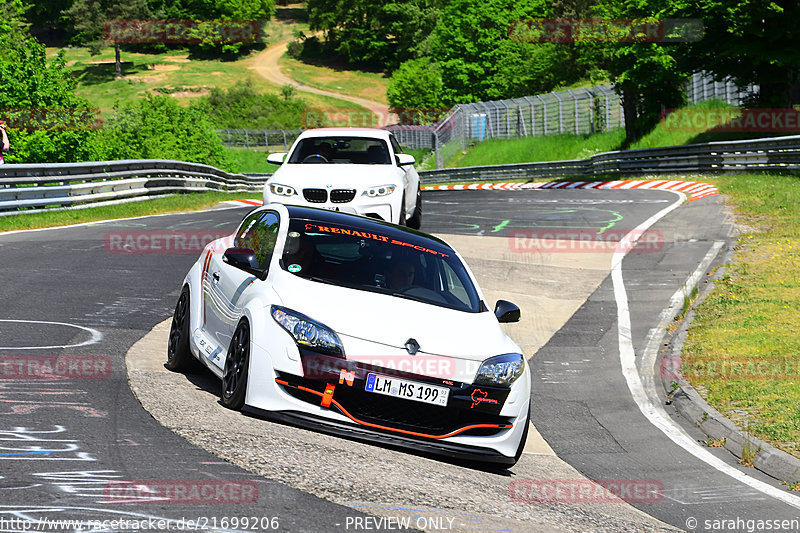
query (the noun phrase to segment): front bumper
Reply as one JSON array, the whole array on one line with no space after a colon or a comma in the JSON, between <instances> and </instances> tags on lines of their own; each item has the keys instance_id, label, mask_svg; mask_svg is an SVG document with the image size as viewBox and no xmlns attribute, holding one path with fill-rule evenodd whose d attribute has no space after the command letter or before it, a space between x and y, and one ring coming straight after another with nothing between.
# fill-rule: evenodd
<instances>
[{"instance_id":1,"label":"front bumper","mask_svg":"<svg viewBox=\"0 0 800 533\"><path fill-rule=\"evenodd\" d=\"M499 415L509 394L509 388L479 386L384 368L317 354L302 353L304 377L278 371L275 382L284 393L304 403L312 410L329 410L341 416L325 418L300 411L271 412L270 416L346 436L460 458L509 465L514 463L514 458L498 452L493 442L499 439L506 440L512 432L521 433L514 428L526 417ZM449 392L447 406L439 406L401 398L380 395L365 390L366 378L371 372L448 388Z\"/></svg>"}]
</instances>

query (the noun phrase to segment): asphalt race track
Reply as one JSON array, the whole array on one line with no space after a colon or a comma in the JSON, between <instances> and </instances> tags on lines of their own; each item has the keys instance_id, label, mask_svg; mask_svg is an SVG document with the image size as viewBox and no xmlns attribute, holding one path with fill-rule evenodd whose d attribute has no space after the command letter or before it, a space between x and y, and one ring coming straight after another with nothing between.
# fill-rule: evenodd
<instances>
[{"instance_id":1,"label":"asphalt race track","mask_svg":"<svg viewBox=\"0 0 800 533\"><path fill-rule=\"evenodd\" d=\"M108 222L53 230L0 234L0 269L3 279L0 319L0 531L23 530L18 520L75 519L104 531L126 530L135 519L167 520L161 525L192 530L187 521L221 530L345 531L399 529L388 517L420 517L421 511L406 507L374 509L362 502L394 501L388 490L408 486L403 501L412 506L416 493L436 496L449 515L426 505L431 521L410 521L411 528L493 531L668 530L670 526L695 531L747 531L746 520L796 519L800 514L800 500L754 469L740 466L724 449L701 448L732 468L771 486L784 500L737 480L675 442L646 418L631 392L630 362L621 356L619 296L628 301L633 364L643 377L653 375L646 358L654 329L670 299L716 244L726 242L729 228L718 196L678 206L651 227L660 238L626 255L615 278L608 270L584 268L585 250L531 249L534 238L540 245L559 232L576 239L587 234L627 234L674 203L677 195L663 191L534 190L425 192L423 230L449 237L472 267L474 259L462 249L475 238L500 245L521 263L536 261L546 285L515 286L514 292L527 291L536 310L521 343L533 369L533 424L558 457L531 451L510 471L494 472L284 427L274 445L269 440L273 423L227 411L213 400L214 384L208 377L165 373L162 387L155 391L166 416L191 420L212 411L216 431L185 437L204 446L199 448L158 423L130 391L124 358L131 346L171 315L183 277L201 249L176 254L162 235L180 234L187 240L231 233L248 209L240 208ZM625 504L514 501L510 483L580 475L597 480L642 480L662 486L664 496L631 503L657 520L650 520ZM63 356L81 369L80 378L46 379L32 375L25 362L43 356ZM146 490L122 490L155 483L183 490L217 490L215 498L176 503L148 498ZM266 436L220 452L237 438L226 416L264 428ZM346 473L371 481L351 498L334 480L339 474L328 453L347 464ZM304 477L280 468L282 446L304 451ZM493 276L477 256L473 269L487 271L490 301L514 281L512 272ZM563 321L548 322L547 298L564 293ZM168 380L179 380L204 406L184 402ZM447 479L457 479L486 489L458 495ZM565 261L574 272L587 270L591 284L578 286L580 277L563 275ZM328 469L337 474L318 487L308 477ZM697 429L675 420L696 441L703 437ZM128 520L100 526L92 520ZM738 528L716 521L739 519ZM502 500L496 514L486 511ZM257 456L249 456L246 447L259 450ZM294 434L308 440L289 442Z\"/></svg>"}]
</instances>

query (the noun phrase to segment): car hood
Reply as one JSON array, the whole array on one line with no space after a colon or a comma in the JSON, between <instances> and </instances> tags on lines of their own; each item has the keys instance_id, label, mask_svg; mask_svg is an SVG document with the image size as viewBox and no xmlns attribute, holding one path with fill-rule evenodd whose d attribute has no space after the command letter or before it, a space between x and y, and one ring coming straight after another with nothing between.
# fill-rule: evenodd
<instances>
[{"instance_id":1,"label":"car hood","mask_svg":"<svg viewBox=\"0 0 800 533\"><path fill-rule=\"evenodd\" d=\"M385 353L400 350L405 354L405 343L413 337L419 345L419 353L446 356L473 361L482 361L494 355L519 351L519 347L504 333L492 312L468 313L386 295L313 282L287 273L277 292L284 305L330 327L340 335L351 339L342 338L348 356L373 354L356 354L352 351L377 350Z\"/></svg>"},{"instance_id":2,"label":"car hood","mask_svg":"<svg viewBox=\"0 0 800 533\"><path fill-rule=\"evenodd\" d=\"M392 165L361 165L339 164L285 164L278 169L268 181L298 187L314 187L325 188L329 185L336 187L342 186L346 187L374 185L382 185L382 179L388 184L393 183L397 184L398 168Z\"/></svg>"}]
</instances>

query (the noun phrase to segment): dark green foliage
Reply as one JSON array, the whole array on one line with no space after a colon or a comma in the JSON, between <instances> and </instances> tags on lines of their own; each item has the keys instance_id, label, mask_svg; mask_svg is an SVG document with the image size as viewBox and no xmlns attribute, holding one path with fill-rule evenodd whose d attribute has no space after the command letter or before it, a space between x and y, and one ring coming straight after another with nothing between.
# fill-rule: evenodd
<instances>
[{"instance_id":1,"label":"dark green foliage","mask_svg":"<svg viewBox=\"0 0 800 533\"><path fill-rule=\"evenodd\" d=\"M181 107L172 97L159 95L140 100L133 104L117 108L106 122L95 140L97 153L105 159L169 159L194 162L218 166L223 166L225 162L224 152L219 138L215 131L216 127L201 106Z\"/></svg>"},{"instance_id":2,"label":"dark green foliage","mask_svg":"<svg viewBox=\"0 0 800 533\"><path fill-rule=\"evenodd\" d=\"M298 128L304 121L308 111L307 104L301 99L296 98L290 95L286 98L273 94L263 94L256 91L252 82L241 82L228 90L212 89L206 101L209 118L217 128L256 129L265 129Z\"/></svg>"},{"instance_id":3,"label":"dark green foliage","mask_svg":"<svg viewBox=\"0 0 800 533\"><path fill-rule=\"evenodd\" d=\"M419 48L435 25L440 9L444 2L440 0L398 0L394 1L372 0L308 0L307 5L309 21L312 31L324 30L328 49L343 57L347 62L373 68L393 70L402 62L417 55Z\"/></svg>"},{"instance_id":4,"label":"dark green foliage","mask_svg":"<svg viewBox=\"0 0 800 533\"><path fill-rule=\"evenodd\" d=\"M63 56L59 55L51 61L47 61L45 48L29 36L22 20L22 3L15 0L5 6L7 10L0 21L0 118L7 122L11 151L5 155L6 163L68 162L91 158L94 152L91 146L96 118L87 101L74 95L74 82L67 76Z\"/></svg>"}]
</instances>

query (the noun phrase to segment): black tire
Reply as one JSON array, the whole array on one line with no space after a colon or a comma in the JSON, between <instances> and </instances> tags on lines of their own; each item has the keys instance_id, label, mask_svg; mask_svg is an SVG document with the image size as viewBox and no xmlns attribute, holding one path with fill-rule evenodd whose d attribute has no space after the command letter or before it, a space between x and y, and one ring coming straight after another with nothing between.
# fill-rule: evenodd
<instances>
[{"instance_id":1,"label":"black tire","mask_svg":"<svg viewBox=\"0 0 800 533\"><path fill-rule=\"evenodd\" d=\"M400 213L398 221L398 225L405 226L406 224L406 210L405 205L406 201L405 199L406 197L404 192L401 202L400 209Z\"/></svg>"},{"instance_id":2,"label":"black tire","mask_svg":"<svg viewBox=\"0 0 800 533\"><path fill-rule=\"evenodd\" d=\"M194 359L190 352L189 343L190 313L190 298L188 286L184 286L182 290L174 311L170 331L167 350L167 360L166 364L167 368L173 371L182 371L190 369L193 365Z\"/></svg>"},{"instance_id":3,"label":"black tire","mask_svg":"<svg viewBox=\"0 0 800 533\"><path fill-rule=\"evenodd\" d=\"M522 456L526 442L530 425L530 407L529 405L528 416L525 421L526 423L525 428L517 450L515 454L514 460L514 464L516 464Z\"/></svg>"},{"instance_id":4,"label":"black tire","mask_svg":"<svg viewBox=\"0 0 800 533\"><path fill-rule=\"evenodd\" d=\"M422 213L422 205L421 192L418 190L417 192L416 205L414 212L411 218L407 219L406 224L409 227L415 229L420 229L421 225Z\"/></svg>"},{"instance_id":5,"label":"black tire","mask_svg":"<svg viewBox=\"0 0 800 533\"><path fill-rule=\"evenodd\" d=\"M244 404L247 386L250 349L250 330L248 321L243 318L237 326L232 338L227 354L222 382L222 404L233 410L240 410Z\"/></svg>"}]
</instances>

